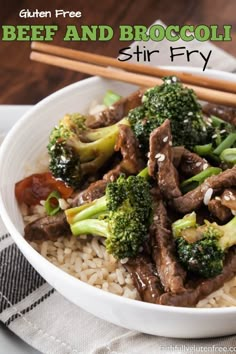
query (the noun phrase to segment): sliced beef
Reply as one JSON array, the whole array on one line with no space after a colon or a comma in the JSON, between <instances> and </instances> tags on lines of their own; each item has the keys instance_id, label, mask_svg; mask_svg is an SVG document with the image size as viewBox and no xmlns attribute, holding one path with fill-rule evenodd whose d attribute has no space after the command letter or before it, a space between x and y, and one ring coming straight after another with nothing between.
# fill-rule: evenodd
<instances>
[{"instance_id":1,"label":"sliced beef","mask_svg":"<svg viewBox=\"0 0 236 354\"><path fill-rule=\"evenodd\" d=\"M177 147L173 147L172 150L173 158L173 162L174 166L178 169L179 165L180 165L183 154L185 149L184 146L175 146Z\"/></svg>"},{"instance_id":2,"label":"sliced beef","mask_svg":"<svg viewBox=\"0 0 236 354\"><path fill-rule=\"evenodd\" d=\"M232 216L232 214L230 209L223 205L222 206L221 200L217 199L212 199L208 204L208 209L212 215L222 222L227 222Z\"/></svg>"},{"instance_id":3,"label":"sliced beef","mask_svg":"<svg viewBox=\"0 0 236 354\"><path fill-rule=\"evenodd\" d=\"M222 205L232 210L236 211L236 189L230 188L232 189L226 189L221 196L221 201Z\"/></svg>"},{"instance_id":4,"label":"sliced beef","mask_svg":"<svg viewBox=\"0 0 236 354\"><path fill-rule=\"evenodd\" d=\"M203 112L207 114L208 115L214 115L232 124L232 125L236 126L236 109L229 107L223 106L219 106L214 104L210 104L210 103L203 106Z\"/></svg>"},{"instance_id":5,"label":"sliced beef","mask_svg":"<svg viewBox=\"0 0 236 354\"><path fill-rule=\"evenodd\" d=\"M186 273L182 267L178 262L175 253L175 246L173 237L171 232L169 229L169 224L166 210L164 205L161 199L157 199L153 200L153 210L154 214L153 218L153 222L150 228L151 247L153 259L156 265L158 275L159 275L161 282L166 292L170 291L176 293L183 291Z\"/></svg>"},{"instance_id":6,"label":"sliced beef","mask_svg":"<svg viewBox=\"0 0 236 354\"><path fill-rule=\"evenodd\" d=\"M150 258L146 256L142 256L140 255L135 258L131 259L124 265L131 275L135 286L138 291L140 296L143 301L151 303L156 303L158 300L161 294L163 294L163 289L160 283L160 279L158 277L154 266Z\"/></svg>"},{"instance_id":7,"label":"sliced beef","mask_svg":"<svg viewBox=\"0 0 236 354\"><path fill-rule=\"evenodd\" d=\"M220 197L218 196L211 200L208 205L208 208L212 215L218 218L219 220L223 222L227 222L231 217L232 219L232 211L236 211L236 189L230 188L232 189L225 189L221 196Z\"/></svg>"},{"instance_id":8,"label":"sliced beef","mask_svg":"<svg viewBox=\"0 0 236 354\"><path fill-rule=\"evenodd\" d=\"M143 167L144 169L145 164L142 158L141 153L138 146L138 142L132 130L129 126L125 125L120 125L119 128L119 134L115 148L116 152L120 150L123 158L121 162L121 168L125 173L130 174L137 174Z\"/></svg>"},{"instance_id":9,"label":"sliced beef","mask_svg":"<svg viewBox=\"0 0 236 354\"><path fill-rule=\"evenodd\" d=\"M170 126L170 121L167 119L161 126L157 128L151 133L150 138L150 148L148 165L149 173L152 177L156 178L161 192L166 199L170 199L175 198L181 196L181 192L179 188L179 184L178 175L172 161L173 158L171 144L172 138Z\"/></svg>"},{"instance_id":10,"label":"sliced beef","mask_svg":"<svg viewBox=\"0 0 236 354\"><path fill-rule=\"evenodd\" d=\"M146 91L143 89L139 89L130 95L126 97L122 98L113 105L95 116L89 116L87 119L86 124L91 128L96 128L100 127L107 126L114 124L120 120L128 114L129 110L130 110L140 105L141 105L141 101L143 94Z\"/></svg>"},{"instance_id":11,"label":"sliced beef","mask_svg":"<svg viewBox=\"0 0 236 354\"><path fill-rule=\"evenodd\" d=\"M202 299L206 297L224 285L224 283L228 281L233 278L236 274L236 248L229 250L227 255L222 273L213 278L206 279L200 282L195 289L188 289L183 292L178 294L168 293L161 295L158 301L159 304L166 305L175 306L190 307L194 307Z\"/></svg>"},{"instance_id":12,"label":"sliced beef","mask_svg":"<svg viewBox=\"0 0 236 354\"><path fill-rule=\"evenodd\" d=\"M184 149L180 163L178 169L180 173L186 177L190 177L194 176L199 173L211 166L210 165L206 160L202 158L198 155L186 149Z\"/></svg>"},{"instance_id":13,"label":"sliced beef","mask_svg":"<svg viewBox=\"0 0 236 354\"><path fill-rule=\"evenodd\" d=\"M199 186L193 190L180 197L176 198L171 201L171 206L177 211L184 214L190 212L199 208L203 203L207 204L208 198L206 198L206 193L211 197L214 193L218 193L222 191L226 188L229 188L235 186L236 188L236 166L231 169L224 171L218 175L209 177ZM213 193L208 193L210 188L210 191Z\"/></svg>"},{"instance_id":14,"label":"sliced beef","mask_svg":"<svg viewBox=\"0 0 236 354\"><path fill-rule=\"evenodd\" d=\"M24 232L25 232L25 238L30 241L35 240L51 240L55 241L58 237L63 236L67 236L71 234L70 228L68 222L67 224L66 218L64 213L60 213L54 216L49 216L43 217L26 225Z\"/></svg>"},{"instance_id":15,"label":"sliced beef","mask_svg":"<svg viewBox=\"0 0 236 354\"><path fill-rule=\"evenodd\" d=\"M122 166L120 162L118 165L111 170L106 173L103 177L104 178L102 179L106 181L106 183L110 182L114 182L120 175L120 174L124 172L122 169Z\"/></svg>"},{"instance_id":16,"label":"sliced beef","mask_svg":"<svg viewBox=\"0 0 236 354\"><path fill-rule=\"evenodd\" d=\"M185 176L186 177L191 177L201 172L210 166L209 162L203 158L196 154L188 150L183 146L175 146L177 147L172 147L173 163L175 167L181 175Z\"/></svg>"},{"instance_id":17,"label":"sliced beef","mask_svg":"<svg viewBox=\"0 0 236 354\"><path fill-rule=\"evenodd\" d=\"M94 182L90 184L88 188L78 193L74 198L72 202L72 206L78 206L83 204L86 202L90 202L103 196L104 195L107 183L107 181L103 179Z\"/></svg>"},{"instance_id":18,"label":"sliced beef","mask_svg":"<svg viewBox=\"0 0 236 354\"><path fill-rule=\"evenodd\" d=\"M113 182L118 178L121 173L125 173L122 168L121 163L118 164L118 165L108 172L103 176L103 179L95 181L96 182L91 183L87 189L81 191L74 197L72 202L72 206L78 206L83 204L86 202L90 202L101 197L105 194L106 187L109 182Z\"/></svg>"}]
</instances>

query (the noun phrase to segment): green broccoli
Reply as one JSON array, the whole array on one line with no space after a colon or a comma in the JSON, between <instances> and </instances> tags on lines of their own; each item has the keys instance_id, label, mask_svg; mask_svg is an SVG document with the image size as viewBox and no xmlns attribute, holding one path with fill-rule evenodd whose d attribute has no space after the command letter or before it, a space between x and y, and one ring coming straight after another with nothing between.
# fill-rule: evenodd
<instances>
[{"instance_id":1,"label":"green broccoli","mask_svg":"<svg viewBox=\"0 0 236 354\"><path fill-rule=\"evenodd\" d=\"M195 145L194 150L198 155L207 157L219 162L220 161L219 157L225 149L236 147L236 131L234 126L227 122L215 116L210 116L212 117L205 118L206 123L208 126L208 139L207 137L208 144L202 145Z\"/></svg>"},{"instance_id":2,"label":"green broccoli","mask_svg":"<svg viewBox=\"0 0 236 354\"><path fill-rule=\"evenodd\" d=\"M84 204L81 206L69 209L65 211L66 217L71 229L73 235L78 236L82 234L92 234L101 236L106 238L105 244L108 253L112 254L118 259L136 256L148 233L148 228L150 224L152 215L150 188L149 184L146 179L140 176L130 176L126 179L122 174L118 180L107 185L105 196L102 197L92 202Z\"/></svg>"},{"instance_id":3,"label":"green broccoli","mask_svg":"<svg viewBox=\"0 0 236 354\"><path fill-rule=\"evenodd\" d=\"M126 118L111 126L95 129L91 129L87 128L85 123L86 117L79 114L68 114L60 121L58 126L54 127L50 135L49 142L47 147L50 158L49 168L54 177L63 181L74 188L78 187L83 177L88 174L94 173L103 166L106 161L111 157L114 152L114 148L119 131L118 124L129 124Z\"/></svg>"},{"instance_id":4,"label":"green broccoli","mask_svg":"<svg viewBox=\"0 0 236 354\"><path fill-rule=\"evenodd\" d=\"M133 130L140 143L141 148L147 152L149 145L149 137L151 132L158 127L168 118L171 122L173 141L173 145L184 145L188 148L192 149L195 145L206 144L209 133L209 127L206 123L203 118L201 106L198 102L194 91L183 86L183 84L174 76L172 77L167 77L163 79L164 83L160 86L155 87L147 90L143 97L143 105L135 108L129 112L128 119Z\"/></svg>"},{"instance_id":5,"label":"green broccoli","mask_svg":"<svg viewBox=\"0 0 236 354\"><path fill-rule=\"evenodd\" d=\"M222 272L225 255L228 249L236 244L236 216L229 222L225 225L221 226L216 223L211 223L205 220L205 224L201 226L197 225L195 212L194 212L183 217L183 219L178 220L172 224L172 229L176 244L177 253L180 260L187 270L207 278L216 276Z\"/></svg>"}]
</instances>

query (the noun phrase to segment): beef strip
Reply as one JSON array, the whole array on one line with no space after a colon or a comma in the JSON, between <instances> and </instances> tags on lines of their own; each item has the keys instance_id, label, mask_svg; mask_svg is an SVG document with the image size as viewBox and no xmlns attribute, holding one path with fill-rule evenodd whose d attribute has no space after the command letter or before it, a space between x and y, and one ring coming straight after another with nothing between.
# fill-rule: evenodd
<instances>
[{"instance_id":1,"label":"beef strip","mask_svg":"<svg viewBox=\"0 0 236 354\"><path fill-rule=\"evenodd\" d=\"M175 146L177 147L173 147L172 150L173 158L172 158L174 166L178 169L179 165L180 165L183 154L185 149L184 146Z\"/></svg>"},{"instance_id":2,"label":"beef strip","mask_svg":"<svg viewBox=\"0 0 236 354\"><path fill-rule=\"evenodd\" d=\"M67 224L66 218L64 213L60 213L54 216L48 216L40 218L26 225L25 229L24 230L25 234L25 238L30 241L35 240L50 240L54 241L60 236L67 236L71 234L70 228L68 222Z\"/></svg>"},{"instance_id":3,"label":"beef strip","mask_svg":"<svg viewBox=\"0 0 236 354\"><path fill-rule=\"evenodd\" d=\"M207 114L208 115L214 115L230 123L235 126L236 126L236 109L230 107L220 106L214 104L210 104L210 103L203 106L203 112Z\"/></svg>"},{"instance_id":4,"label":"beef strip","mask_svg":"<svg viewBox=\"0 0 236 354\"><path fill-rule=\"evenodd\" d=\"M135 286L138 291L140 296L143 301L151 303L156 303L163 292L163 288L162 287L160 281L154 268L155 268L150 258L143 255L141 255L131 259L124 265L131 275Z\"/></svg>"},{"instance_id":5,"label":"beef strip","mask_svg":"<svg viewBox=\"0 0 236 354\"><path fill-rule=\"evenodd\" d=\"M90 184L88 188L78 193L73 199L72 203L72 207L78 206L83 204L87 202L90 202L103 196L104 195L107 183L107 181L103 179L94 182Z\"/></svg>"},{"instance_id":6,"label":"beef strip","mask_svg":"<svg viewBox=\"0 0 236 354\"><path fill-rule=\"evenodd\" d=\"M150 232L152 255L154 261L156 265L157 271L165 291L170 291L176 293L183 291L184 287L184 282L186 275L186 273L182 267L178 262L175 255L175 246L173 237L171 231L167 228L169 227L169 223L166 210L164 205L161 199L156 199L156 197L153 201L153 222L150 228Z\"/></svg>"},{"instance_id":7,"label":"beef strip","mask_svg":"<svg viewBox=\"0 0 236 354\"><path fill-rule=\"evenodd\" d=\"M221 201L222 205L230 209L231 210L236 211L236 189L230 188L232 189L225 189L222 195L221 196Z\"/></svg>"},{"instance_id":8,"label":"beef strip","mask_svg":"<svg viewBox=\"0 0 236 354\"><path fill-rule=\"evenodd\" d=\"M232 213L230 209L223 205L222 206L221 200L217 199L212 199L208 204L208 209L212 215L222 222L226 222L232 217Z\"/></svg>"},{"instance_id":9,"label":"beef strip","mask_svg":"<svg viewBox=\"0 0 236 354\"><path fill-rule=\"evenodd\" d=\"M119 163L119 164L109 171L103 176L103 180L105 180L107 185L108 182L113 182L119 177L121 173L125 173L124 172L122 169L121 163Z\"/></svg>"},{"instance_id":10,"label":"beef strip","mask_svg":"<svg viewBox=\"0 0 236 354\"><path fill-rule=\"evenodd\" d=\"M181 192L179 188L179 184L178 175L172 161L173 158L172 153L172 149L170 144L172 140L170 125L170 122L167 118L164 123L159 127L157 128L151 133L149 142L150 146L149 159L148 164L149 174L154 178L156 178L161 192L166 199L170 199L175 198L181 196Z\"/></svg>"},{"instance_id":11,"label":"beef strip","mask_svg":"<svg viewBox=\"0 0 236 354\"><path fill-rule=\"evenodd\" d=\"M213 191L212 195L213 194L218 192L218 193L226 188L230 188L231 187L236 186L236 166L231 169L224 171L218 175L209 177L199 186L193 190L180 197L173 199L170 204L175 210L183 214L188 213L199 208L204 202L204 198L210 187Z\"/></svg>"},{"instance_id":12,"label":"beef strip","mask_svg":"<svg viewBox=\"0 0 236 354\"><path fill-rule=\"evenodd\" d=\"M140 150L138 146L138 142L132 130L129 126L125 125L120 125L119 128L119 135L116 143L115 150L121 152L123 158L121 162L121 169L128 174L137 174L143 167L144 169L145 164L141 156L141 154Z\"/></svg>"},{"instance_id":13,"label":"beef strip","mask_svg":"<svg viewBox=\"0 0 236 354\"><path fill-rule=\"evenodd\" d=\"M206 279L202 281L198 284L196 288L192 289L188 289L181 293L177 294L170 293L166 293L160 296L157 303L163 305L176 306L191 307L195 306L200 300L206 297L224 285L224 283L228 281L233 278L236 274L236 248L232 248L227 254L224 266L222 273L213 278Z\"/></svg>"},{"instance_id":14,"label":"beef strip","mask_svg":"<svg viewBox=\"0 0 236 354\"><path fill-rule=\"evenodd\" d=\"M232 218L233 211L236 211L236 189L231 188L229 189L225 189L221 196L219 198L218 196L214 199L209 202L208 207L208 208L212 215L213 215L223 222L227 222L230 218Z\"/></svg>"},{"instance_id":15,"label":"beef strip","mask_svg":"<svg viewBox=\"0 0 236 354\"><path fill-rule=\"evenodd\" d=\"M182 174L186 177L190 177L194 176L209 167L210 167L210 165L206 160L202 158L198 155L186 149L184 149L178 170Z\"/></svg>"},{"instance_id":16,"label":"beef strip","mask_svg":"<svg viewBox=\"0 0 236 354\"><path fill-rule=\"evenodd\" d=\"M143 89L139 89L130 95L126 97L122 98L110 107L109 107L105 110L99 113L98 116L89 116L86 121L86 125L91 128L97 128L114 124L120 120L127 115L130 110L140 105L141 105L141 101L143 94L146 91Z\"/></svg>"}]
</instances>

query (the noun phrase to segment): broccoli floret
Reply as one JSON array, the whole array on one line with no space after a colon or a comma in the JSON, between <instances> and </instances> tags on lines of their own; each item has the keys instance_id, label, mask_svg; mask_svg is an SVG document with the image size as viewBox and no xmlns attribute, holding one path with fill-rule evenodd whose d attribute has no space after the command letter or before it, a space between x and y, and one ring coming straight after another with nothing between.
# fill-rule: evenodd
<instances>
[{"instance_id":1,"label":"broccoli floret","mask_svg":"<svg viewBox=\"0 0 236 354\"><path fill-rule=\"evenodd\" d=\"M103 166L106 161L111 157L114 152L114 148L119 131L118 124L129 124L127 120L125 119L114 125L97 129L91 129L87 128L85 123L86 117L79 114L68 114L60 121L58 126L54 127L49 137L48 152L50 157L49 168L54 177L63 181L76 189L80 184L82 178L87 174L94 173Z\"/></svg>"},{"instance_id":2,"label":"broccoli floret","mask_svg":"<svg viewBox=\"0 0 236 354\"><path fill-rule=\"evenodd\" d=\"M72 208L65 211L66 217L71 229L73 235L78 236L82 234L92 234L101 236L106 238L105 244L107 252L114 255L118 259L136 256L146 237L151 220L152 212L151 204L150 187L148 182L142 176L131 176L127 178L120 176L117 181L108 184L105 196L94 201L83 205L79 207Z\"/></svg>"},{"instance_id":3,"label":"broccoli floret","mask_svg":"<svg viewBox=\"0 0 236 354\"><path fill-rule=\"evenodd\" d=\"M151 132L155 129L160 125L159 120L159 118L155 117L151 117L151 118L147 115L144 106L139 106L129 111L128 118L128 119L132 129L135 135L138 140L140 148L145 152L148 152L149 148L149 139Z\"/></svg>"},{"instance_id":4,"label":"broccoli floret","mask_svg":"<svg viewBox=\"0 0 236 354\"><path fill-rule=\"evenodd\" d=\"M175 221L172 226L173 234L175 238L177 253L182 264L190 271L201 275L202 276L207 278L216 276L222 272L225 255L228 249L236 244L236 217L226 224L222 226L215 223L211 223L206 220L204 225L198 226L196 220L196 215L194 211L192 214L187 215L182 219Z\"/></svg>"},{"instance_id":5,"label":"broccoli floret","mask_svg":"<svg viewBox=\"0 0 236 354\"><path fill-rule=\"evenodd\" d=\"M158 127L167 119L171 120L171 125L174 145L184 145L191 149L196 145L206 143L208 135L208 126L203 118L201 107L193 90L187 88L174 76L172 77L167 77L163 79L164 83L161 85L147 90L143 97L143 105L130 111L128 118L132 128L142 147L147 152L148 150L149 138L151 131Z\"/></svg>"}]
</instances>

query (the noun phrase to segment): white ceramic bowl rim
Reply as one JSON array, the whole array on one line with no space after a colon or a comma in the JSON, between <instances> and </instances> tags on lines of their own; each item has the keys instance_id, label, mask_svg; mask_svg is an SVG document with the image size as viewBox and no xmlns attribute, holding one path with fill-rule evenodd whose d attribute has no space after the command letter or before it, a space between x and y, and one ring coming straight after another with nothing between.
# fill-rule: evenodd
<instances>
[{"instance_id":1,"label":"white ceramic bowl rim","mask_svg":"<svg viewBox=\"0 0 236 354\"><path fill-rule=\"evenodd\" d=\"M0 214L10 233L10 234L14 235L13 238L21 238L25 248L29 252L34 253L34 257L38 258L39 261L43 261L47 263L47 267L51 267L55 269L59 272L61 277L70 282L81 282L80 286L85 288L89 287L90 292L94 292L97 298L101 297L108 298L113 297L117 302L122 304L125 303L132 307L137 307L154 311L171 312L178 314L187 314L198 317L204 314L209 316L213 316L221 314L236 314L236 307L212 308L192 308L168 306L154 304L130 299L110 293L104 291L83 282L70 275L54 265L44 258L36 251L32 247L23 237L21 233L17 229L11 219L11 218L6 209L1 194L0 197ZM76 82L52 94L41 101L37 104L25 114L23 116L14 126L8 134L3 143L0 149L0 171L1 169L1 162L7 154L8 149L16 132L26 124L27 120L31 117L33 113L42 107L46 106L51 99L61 95L63 89L63 92L68 94L72 90L78 85L81 85L81 82ZM202 70L197 68L175 67L176 71L184 70L186 71L197 72L202 75ZM85 86L88 82L93 81L95 82L100 78L94 77L83 80ZM214 70L206 70L205 73L217 74L220 71ZM230 78L232 79L232 74L228 73L224 73L225 79Z\"/></svg>"}]
</instances>

